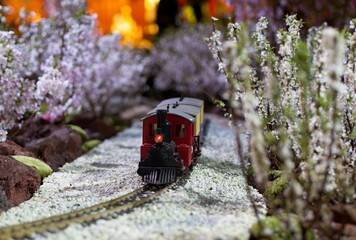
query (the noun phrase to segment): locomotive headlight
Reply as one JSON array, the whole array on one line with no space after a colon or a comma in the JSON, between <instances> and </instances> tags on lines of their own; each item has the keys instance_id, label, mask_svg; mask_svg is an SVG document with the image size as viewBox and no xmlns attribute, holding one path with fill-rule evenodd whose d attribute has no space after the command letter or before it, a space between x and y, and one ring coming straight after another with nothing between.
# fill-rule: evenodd
<instances>
[{"instance_id":1,"label":"locomotive headlight","mask_svg":"<svg viewBox=\"0 0 356 240\"><path fill-rule=\"evenodd\" d=\"M162 143L164 139L163 135L159 134L156 134L154 138L155 143L158 144Z\"/></svg>"}]
</instances>

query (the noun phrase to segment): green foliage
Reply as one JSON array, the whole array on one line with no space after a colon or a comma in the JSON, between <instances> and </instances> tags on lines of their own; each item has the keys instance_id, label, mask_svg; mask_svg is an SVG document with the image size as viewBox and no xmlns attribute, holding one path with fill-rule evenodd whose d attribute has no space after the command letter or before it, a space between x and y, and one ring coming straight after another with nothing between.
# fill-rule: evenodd
<instances>
[{"instance_id":1,"label":"green foliage","mask_svg":"<svg viewBox=\"0 0 356 240\"><path fill-rule=\"evenodd\" d=\"M280 197L285 188L288 186L288 181L285 177L281 176L280 176L273 181L273 183L271 187L266 189L264 193L264 195L268 200L273 201L275 198Z\"/></svg>"},{"instance_id":2,"label":"green foliage","mask_svg":"<svg viewBox=\"0 0 356 240\"><path fill-rule=\"evenodd\" d=\"M305 234L305 239L308 240L315 240L316 238L314 231L312 229L308 229Z\"/></svg>"},{"instance_id":3,"label":"green foliage","mask_svg":"<svg viewBox=\"0 0 356 240\"><path fill-rule=\"evenodd\" d=\"M335 201L346 204L353 202L354 187L351 180L355 175L354 163L356 146L355 141L355 119L354 107L356 99L354 94L356 50L356 21L350 23L349 29L341 33L336 29L324 25L311 29L306 42L302 41L300 35L302 24L301 20L297 20L295 14L286 18L287 27L278 31L276 35L276 49L272 49L267 37L268 23L266 17L261 17L252 36L252 44L244 38L236 37L235 47L230 39L213 46L212 52L219 62L219 66L223 69L229 84L226 100L231 107L232 121L238 121L243 115L246 128L249 133L249 159L253 168L247 169L249 180L252 174L259 184L265 186L263 195L267 198L270 214L278 217L259 224L261 235L255 234L255 238L276 239L314 239L314 232L309 231L309 227L325 228L331 224L332 212L325 211L329 203ZM232 58L226 54L226 49L235 49L241 50ZM269 181L274 180L271 186L265 184L267 171ZM248 53L240 49L252 49L251 44L255 48ZM277 216L281 212L286 212L285 217ZM215 31L212 36L221 35ZM239 34L246 37L246 31ZM274 233L265 235L265 231ZM237 132L242 132L237 126ZM269 170L275 168L275 172Z\"/></svg>"},{"instance_id":4,"label":"green foliage","mask_svg":"<svg viewBox=\"0 0 356 240\"><path fill-rule=\"evenodd\" d=\"M14 155L13 158L22 163L31 167L35 168L39 173L42 178L44 178L51 174L53 171L46 163L38 159L31 157L19 155Z\"/></svg>"},{"instance_id":5,"label":"green foliage","mask_svg":"<svg viewBox=\"0 0 356 240\"><path fill-rule=\"evenodd\" d=\"M356 139L356 128L354 128L351 134L351 138Z\"/></svg>"},{"instance_id":6,"label":"green foliage","mask_svg":"<svg viewBox=\"0 0 356 240\"><path fill-rule=\"evenodd\" d=\"M218 107L225 109L225 107L226 107L224 102L218 99L213 98L213 103Z\"/></svg>"},{"instance_id":7,"label":"green foliage","mask_svg":"<svg viewBox=\"0 0 356 240\"><path fill-rule=\"evenodd\" d=\"M83 142L88 141L89 139L89 137L86 131L82 128L76 125L73 125L72 124L68 125L70 128L79 134L80 134L81 137Z\"/></svg>"},{"instance_id":8,"label":"green foliage","mask_svg":"<svg viewBox=\"0 0 356 240\"><path fill-rule=\"evenodd\" d=\"M82 17L86 15L86 10L80 10L76 12L74 16L74 18L78 19L78 20L82 19Z\"/></svg>"},{"instance_id":9,"label":"green foliage","mask_svg":"<svg viewBox=\"0 0 356 240\"><path fill-rule=\"evenodd\" d=\"M254 174L254 170L252 166L249 166L247 169L247 178L249 179L253 178Z\"/></svg>"},{"instance_id":10,"label":"green foliage","mask_svg":"<svg viewBox=\"0 0 356 240\"><path fill-rule=\"evenodd\" d=\"M92 139L94 140L89 140L83 143L82 148L83 151L86 152L90 151L92 149L97 146L101 143L101 141L96 139Z\"/></svg>"},{"instance_id":11,"label":"green foliage","mask_svg":"<svg viewBox=\"0 0 356 240\"><path fill-rule=\"evenodd\" d=\"M303 239L310 240L315 240L315 235L314 231L310 229L306 229L306 230L303 234L300 220L298 216L293 214L286 214L285 213L275 216L267 217L259 221L253 225L250 231L252 239L276 240L295 239L299 239L298 235L299 236L303 236Z\"/></svg>"},{"instance_id":12,"label":"green foliage","mask_svg":"<svg viewBox=\"0 0 356 240\"><path fill-rule=\"evenodd\" d=\"M254 238L261 239L269 239L278 240L287 239L284 237L287 237L283 233L283 228L282 228L280 220L276 217L268 217L264 219L259 221L259 222L252 226L251 230L251 234Z\"/></svg>"},{"instance_id":13,"label":"green foliage","mask_svg":"<svg viewBox=\"0 0 356 240\"><path fill-rule=\"evenodd\" d=\"M114 127L116 132L120 132L129 127L130 125L129 121L126 120L126 121L118 117L112 116L114 117L110 117L104 118L104 121L109 125L115 126Z\"/></svg>"},{"instance_id":14,"label":"green foliage","mask_svg":"<svg viewBox=\"0 0 356 240\"><path fill-rule=\"evenodd\" d=\"M272 217L268 217L256 223L251 229L251 234L253 238L259 239L278 240L293 239L293 232L289 231L289 229L294 229L295 232L299 232L301 231L297 217L293 216L288 216L290 221L290 225L292 225L287 228L285 226L284 219L279 219L286 217L284 216L279 217L273 216Z\"/></svg>"},{"instance_id":15,"label":"green foliage","mask_svg":"<svg viewBox=\"0 0 356 240\"><path fill-rule=\"evenodd\" d=\"M275 180L277 178L282 176L283 172L282 170L270 170L269 173L269 177L271 180Z\"/></svg>"}]
</instances>

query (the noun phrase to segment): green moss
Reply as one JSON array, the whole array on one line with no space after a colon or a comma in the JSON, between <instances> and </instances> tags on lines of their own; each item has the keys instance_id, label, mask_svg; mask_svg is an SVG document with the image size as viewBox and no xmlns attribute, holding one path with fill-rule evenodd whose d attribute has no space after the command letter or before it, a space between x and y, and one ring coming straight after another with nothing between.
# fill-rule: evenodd
<instances>
[{"instance_id":1,"label":"green moss","mask_svg":"<svg viewBox=\"0 0 356 240\"><path fill-rule=\"evenodd\" d=\"M309 228L306 232L305 237L306 240L315 240L316 239L314 231L310 229Z\"/></svg>"},{"instance_id":2,"label":"green moss","mask_svg":"<svg viewBox=\"0 0 356 240\"><path fill-rule=\"evenodd\" d=\"M250 178L248 179L253 178L254 172L254 170L252 166L249 166L247 169L247 177Z\"/></svg>"},{"instance_id":3,"label":"green moss","mask_svg":"<svg viewBox=\"0 0 356 240\"><path fill-rule=\"evenodd\" d=\"M351 134L351 138L356 138L356 128L354 128Z\"/></svg>"},{"instance_id":4,"label":"green moss","mask_svg":"<svg viewBox=\"0 0 356 240\"><path fill-rule=\"evenodd\" d=\"M287 238L284 238L283 229L280 220L276 217L272 216L270 217L266 217L265 219L261 220L255 224L254 224L250 230L252 236L257 239L265 239L282 240Z\"/></svg>"},{"instance_id":5,"label":"green moss","mask_svg":"<svg viewBox=\"0 0 356 240\"><path fill-rule=\"evenodd\" d=\"M68 126L73 130L79 134L80 134L81 137L83 142L88 141L89 139L89 137L86 131L80 127L76 125L73 125L69 124Z\"/></svg>"},{"instance_id":6,"label":"green moss","mask_svg":"<svg viewBox=\"0 0 356 240\"><path fill-rule=\"evenodd\" d=\"M120 132L126 129L127 128L129 127L126 125L115 125L115 130L116 132Z\"/></svg>"},{"instance_id":7,"label":"green moss","mask_svg":"<svg viewBox=\"0 0 356 240\"><path fill-rule=\"evenodd\" d=\"M128 121L125 121L117 117L113 117L111 118L109 119L111 120L106 120L107 123L115 126L124 126L128 127L129 126L127 122Z\"/></svg>"},{"instance_id":8,"label":"green moss","mask_svg":"<svg viewBox=\"0 0 356 240\"><path fill-rule=\"evenodd\" d=\"M250 231L251 235L256 239L269 239L273 240L292 239L301 238L303 234L299 219L297 215L291 214L284 214L277 216L269 216L253 225ZM307 239L314 240L314 235L313 231L307 231L303 237L303 239Z\"/></svg>"},{"instance_id":9,"label":"green moss","mask_svg":"<svg viewBox=\"0 0 356 240\"><path fill-rule=\"evenodd\" d=\"M272 180L274 180L282 175L283 171L279 170L270 170L268 176L269 174L269 178Z\"/></svg>"},{"instance_id":10,"label":"green moss","mask_svg":"<svg viewBox=\"0 0 356 240\"><path fill-rule=\"evenodd\" d=\"M278 136L277 136L270 131L267 131L264 133L267 146L268 146L278 143Z\"/></svg>"},{"instance_id":11,"label":"green moss","mask_svg":"<svg viewBox=\"0 0 356 240\"><path fill-rule=\"evenodd\" d=\"M281 176L277 178L273 181L273 182L272 186L265 191L264 194L264 195L269 201L274 199L282 193L285 188L288 184L288 181L284 178Z\"/></svg>"},{"instance_id":12,"label":"green moss","mask_svg":"<svg viewBox=\"0 0 356 240\"><path fill-rule=\"evenodd\" d=\"M24 164L32 167L36 169L39 173L42 178L44 178L51 174L53 171L50 166L49 166L41 160L31 157L19 155L14 155L16 156L11 156L18 161L23 163Z\"/></svg>"},{"instance_id":13,"label":"green moss","mask_svg":"<svg viewBox=\"0 0 356 240\"><path fill-rule=\"evenodd\" d=\"M86 152L92 149L97 146L101 143L101 141L96 139L92 139L94 140L89 140L84 142L82 146L82 150Z\"/></svg>"}]
</instances>

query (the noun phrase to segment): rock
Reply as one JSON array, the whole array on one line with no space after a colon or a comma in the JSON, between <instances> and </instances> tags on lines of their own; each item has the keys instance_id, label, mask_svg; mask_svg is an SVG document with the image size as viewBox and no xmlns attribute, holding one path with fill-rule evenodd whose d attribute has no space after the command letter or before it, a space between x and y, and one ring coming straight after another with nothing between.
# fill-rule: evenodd
<instances>
[{"instance_id":1,"label":"rock","mask_svg":"<svg viewBox=\"0 0 356 240\"><path fill-rule=\"evenodd\" d=\"M89 137L86 131L82 128L76 125L69 124L71 125L68 125L71 129L78 133L79 133L82 138L82 142L83 140L84 142L89 140Z\"/></svg>"},{"instance_id":2,"label":"rock","mask_svg":"<svg viewBox=\"0 0 356 240\"><path fill-rule=\"evenodd\" d=\"M31 198L35 192L40 186L41 182L41 178L38 172L33 168L21 163L17 161L11 157L7 156L0 156L0 200L5 201L0 204L0 210L5 210L10 207L16 206L25 201Z\"/></svg>"},{"instance_id":3,"label":"rock","mask_svg":"<svg viewBox=\"0 0 356 240\"><path fill-rule=\"evenodd\" d=\"M35 155L31 152L24 148L14 142L10 140L8 140L0 144L0 155L6 156L13 155L20 155L32 157L35 157Z\"/></svg>"},{"instance_id":4,"label":"rock","mask_svg":"<svg viewBox=\"0 0 356 240\"><path fill-rule=\"evenodd\" d=\"M65 163L70 162L79 157L82 153L81 147L82 143L81 136L76 132L69 127L65 125L43 125L38 127L37 132L27 133L26 131L24 135L18 137L17 140L23 144L25 148L29 150L37 156L37 158L41 159L51 167L53 171L57 171L59 167L63 166Z\"/></svg>"},{"instance_id":5,"label":"rock","mask_svg":"<svg viewBox=\"0 0 356 240\"><path fill-rule=\"evenodd\" d=\"M94 119L80 118L82 119L77 119L70 122L74 125L78 125L79 126L86 131L90 139L93 139L104 140L113 136L117 133L117 131L113 125L106 122L102 119Z\"/></svg>"},{"instance_id":6,"label":"rock","mask_svg":"<svg viewBox=\"0 0 356 240\"><path fill-rule=\"evenodd\" d=\"M89 140L83 143L82 149L84 152L88 152L89 151L100 144L101 142L100 140L94 139L93 140Z\"/></svg>"},{"instance_id":7,"label":"rock","mask_svg":"<svg viewBox=\"0 0 356 240\"><path fill-rule=\"evenodd\" d=\"M3 211L5 211L9 209L10 207L11 209L11 205L2 186L0 184L0 214Z\"/></svg>"},{"instance_id":8,"label":"rock","mask_svg":"<svg viewBox=\"0 0 356 240\"><path fill-rule=\"evenodd\" d=\"M123 121L130 122L138 120L145 116L146 114L154 108L154 106L146 105L137 105L120 113L120 117Z\"/></svg>"}]
</instances>

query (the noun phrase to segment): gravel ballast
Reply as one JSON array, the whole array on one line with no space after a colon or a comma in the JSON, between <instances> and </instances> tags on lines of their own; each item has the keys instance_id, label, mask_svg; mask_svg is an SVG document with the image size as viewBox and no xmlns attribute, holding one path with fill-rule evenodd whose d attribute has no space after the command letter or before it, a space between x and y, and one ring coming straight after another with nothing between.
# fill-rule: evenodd
<instances>
[{"instance_id":1,"label":"gravel ballast","mask_svg":"<svg viewBox=\"0 0 356 240\"><path fill-rule=\"evenodd\" d=\"M211 119L207 132L202 151L202 155L186 183L176 189L168 191L152 202L123 215L110 219L97 221L91 224L74 224L58 232L41 235L34 235L34 239L233 239L247 239L249 228L256 222L256 218L246 193L245 184L236 154L235 135L225 119L213 116L207 116ZM79 209L118 197L142 186L141 178L136 174L139 158L139 147L141 143L141 124L137 123L129 129L106 141L85 155L66 165L45 179L40 189L32 199L0 215L0 227L30 221ZM267 211L263 198L254 188L250 187L254 200L262 217ZM247 145L247 134L242 134L243 142ZM248 150L245 145L244 151Z\"/></svg>"}]
</instances>

